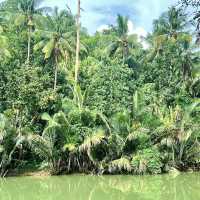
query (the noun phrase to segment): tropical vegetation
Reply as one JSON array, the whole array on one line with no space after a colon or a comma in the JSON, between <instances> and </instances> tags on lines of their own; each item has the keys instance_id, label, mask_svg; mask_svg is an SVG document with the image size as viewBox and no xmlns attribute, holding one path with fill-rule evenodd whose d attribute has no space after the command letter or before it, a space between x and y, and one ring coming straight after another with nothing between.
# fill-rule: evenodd
<instances>
[{"instance_id":1,"label":"tropical vegetation","mask_svg":"<svg viewBox=\"0 0 200 200\"><path fill-rule=\"evenodd\" d=\"M177 170L183 171L190 170L200 170L200 63L199 38L199 13L195 12L193 22L187 14L188 5L192 8L198 8L198 3L183 0L179 6L172 7L153 22L153 29L143 41L135 34L130 34L128 27L129 18L121 15L116 16L116 23L105 30L97 32L93 35L88 34L87 30L80 23L81 1L77 1L78 14L74 16L69 8L62 10L55 8L42 7L42 0L5 0L0 6L0 176L6 176L11 172L23 169L46 170L53 175L65 173L120 174L159 174ZM147 44L144 49L143 42Z\"/></svg>"}]
</instances>

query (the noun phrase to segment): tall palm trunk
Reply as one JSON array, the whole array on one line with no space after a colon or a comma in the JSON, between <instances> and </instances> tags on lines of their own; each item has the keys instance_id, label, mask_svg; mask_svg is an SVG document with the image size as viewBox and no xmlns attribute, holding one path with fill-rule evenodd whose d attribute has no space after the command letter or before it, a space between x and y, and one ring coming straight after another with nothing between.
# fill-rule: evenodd
<instances>
[{"instance_id":1,"label":"tall palm trunk","mask_svg":"<svg viewBox=\"0 0 200 200\"><path fill-rule=\"evenodd\" d=\"M55 65L54 78L54 90L55 92L57 87L57 83L58 69L58 60L56 56L55 61Z\"/></svg>"},{"instance_id":2,"label":"tall palm trunk","mask_svg":"<svg viewBox=\"0 0 200 200\"><path fill-rule=\"evenodd\" d=\"M77 0L77 36L76 51L76 56L75 71L75 83L79 82L78 81L78 77L80 65L79 54L80 56L80 0Z\"/></svg>"},{"instance_id":3,"label":"tall palm trunk","mask_svg":"<svg viewBox=\"0 0 200 200\"><path fill-rule=\"evenodd\" d=\"M30 62L30 50L31 46L30 48L31 44L31 28L29 25L28 30L28 48L27 52L28 50L27 55L27 64L31 63Z\"/></svg>"},{"instance_id":4,"label":"tall palm trunk","mask_svg":"<svg viewBox=\"0 0 200 200\"><path fill-rule=\"evenodd\" d=\"M127 60L129 53L128 41L126 40L124 41L123 42L123 63L124 65Z\"/></svg>"}]
</instances>

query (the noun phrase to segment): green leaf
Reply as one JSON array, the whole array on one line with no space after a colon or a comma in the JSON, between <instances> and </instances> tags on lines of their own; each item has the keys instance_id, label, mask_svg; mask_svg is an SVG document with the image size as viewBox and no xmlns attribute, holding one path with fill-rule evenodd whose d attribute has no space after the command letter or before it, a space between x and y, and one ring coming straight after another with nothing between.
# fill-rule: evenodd
<instances>
[{"instance_id":1,"label":"green leaf","mask_svg":"<svg viewBox=\"0 0 200 200\"><path fill-rule=\"evenodd\" d=\"M0 146L0 152L1 154L4 150L4 148L1 144Z\"/></svg>"},{"instance_id":2,"label":"green leaf","mask_svg":"<svg viewBox=\"0 0 200 200\"><path fill-rule=\"evenodd\" d=\"M67 151L71 152L75 150L76 148L75 144L69 143L71 144L67 144L65 146L64 144L63 151Z\"/></svg>"},{"instance_id":3,"label":"green leaf","mask_svg":"<svg viewBox=\"0 0 200 200\"><path fill-rule=\"evenodd\" d=\"M51 116L47 113L43 113L41 117L42 120L47 121L51 121L52 120Z\"/></svg>"},{"instance_id":4,"label":"green leaf","mask_svg":"<svg viewBox=\"0 0 200 200\"><path fill-rule=\"evenodd\" d=\"M16 26L20 26L25 23L26 19L26 16L22 14L18 15L17 15L15 19L15 22L14 22Z\"/></svg>"},{"instance_id":5,"label":"green leaf","mask_svg":"<svg viewBox=\"0 0 200 200\"><path fill-rule=\"evenodd\" d=\"M34 45L34 51L38 51L40 49L45 45L45 41L43 40L38 43Z\"/></svg>"},{"instance_id":6,"label":"green leaf","mask_svg":"<svg viewBox=\"0 0 200 200\"><path fill-rule=\"evenodd\" d=\"M45 59L51 58L50 57L53 51L54 47L55 44L54 39L51 39L44 47L42 50L42 51L45 55Z\"/></svg>"}]
</instances>

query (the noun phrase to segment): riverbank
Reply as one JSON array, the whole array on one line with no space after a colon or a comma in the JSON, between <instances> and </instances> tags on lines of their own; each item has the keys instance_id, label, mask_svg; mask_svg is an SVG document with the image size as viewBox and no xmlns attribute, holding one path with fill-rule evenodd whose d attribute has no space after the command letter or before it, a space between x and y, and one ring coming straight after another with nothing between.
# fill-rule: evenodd
<instances>
[{"instance_id":1,"label":"riverbank","mask_svg":"<svg viewBox=\"0 0 200 200\"><path fill-rule=\"evenodd\" d=\"M39 170L27 169L23 169L21 170L13 170L9 171L6 175L6 177L50 177L51 175L49 171L47 170Z\"/></svg>"},{"instance_id":2,"label":"riverbank","mask_svg":"<svg viewBox=\"0 0 200 200\"><path fill-rule=\"evenodd\" d=\"M63 173L59 175L52 175L49 170L31 169L19 169L17 170L12 170L7 173L5 177L52 177L52 176L56 177L68 175L86 175L100 176L95 174L89 173L74 173L66 174L68 173ZM181 171L177 170L179 169L171 168L168 173L157 174L160 175L171 175L175 177L183 173L196 173L200 172L199 170L189 169L185 171ZM118 175L127 176L139 176L135 174L125 174L121 173L119 174L103 174L103 176L120 176ZM140 175L141 177L147 175L152 176L156 176L158 175L143 174L145 175Z\"/></svg>"}]
</instances>

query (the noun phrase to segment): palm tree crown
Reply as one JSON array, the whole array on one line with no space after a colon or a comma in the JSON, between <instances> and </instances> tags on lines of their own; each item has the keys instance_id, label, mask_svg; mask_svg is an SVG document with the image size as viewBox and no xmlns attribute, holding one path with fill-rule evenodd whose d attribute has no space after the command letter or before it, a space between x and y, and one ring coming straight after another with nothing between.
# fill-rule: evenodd
<instances>
[{"instance_id":1,"label":"palm tree crown","mask_svg":"<svg viewBox=\"0 0 200 200\"><path fill-rule=\"evenodd\" d=\"M46 59L52 58L54 61L56 66L55 67L55 72L54 89L56 88L57 82L57 75L58 63L60 59L65 59L65 61L69 61L71 57L74 52L75 41L74 36L74 23L75 25L74 20L71 14L66 11L62 11L60 12L59 13L58 8L55 8L52 16L48 15L47 16L45 22L41 28L39 27L36 31L36 35L37 33L40 37L41 39L34 47L35 52L41 48L45 58Z\"/></svg>"},{"instance_id":2,"label":"palm tree crown","mask_svg":"<svg viewBox=\"0 0 200 200\"><path fill-rule=\"evenodd\" d=\"M113 27L114 31L116 34L116 36L112 43L109 45L109 49L108 49L110 57L111 56L115 54L118 53L122 55L123 62L124 64L127 60L129 55L129 45L131 41L129 40L130 38L128 34L128 17L123 17L125 16L118 15L117 19L117 23L116 27Z\"/></svg>"}]
</instances>

